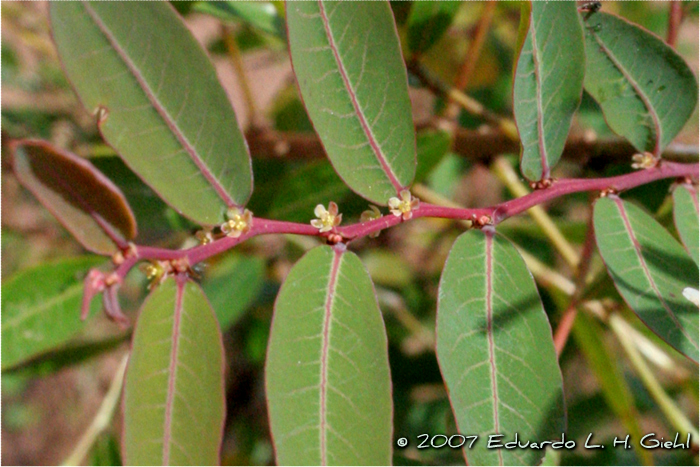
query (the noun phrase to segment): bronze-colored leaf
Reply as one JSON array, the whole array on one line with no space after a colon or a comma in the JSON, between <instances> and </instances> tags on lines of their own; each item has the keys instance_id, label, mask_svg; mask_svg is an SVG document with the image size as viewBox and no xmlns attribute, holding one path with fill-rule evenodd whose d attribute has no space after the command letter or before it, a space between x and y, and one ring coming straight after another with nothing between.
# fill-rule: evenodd
<instances>
[{"instance_id":1,"label":"bronze-colored leaf","mask_svg":"<svg viewBox=\"0 0 700 467\"><path fill-rule=\"evenodd\" d=\"M85 248L99 254L110 254L116 251L116 247L125 247L128 241L136 236L137 231L135 218L123 194L112 182L87 161L69 152L59 149L44 141L32 140L23 140L12 143L13 162L15 174L23 186L27 188L73 235Z\"/></svg>"}]
</instances>

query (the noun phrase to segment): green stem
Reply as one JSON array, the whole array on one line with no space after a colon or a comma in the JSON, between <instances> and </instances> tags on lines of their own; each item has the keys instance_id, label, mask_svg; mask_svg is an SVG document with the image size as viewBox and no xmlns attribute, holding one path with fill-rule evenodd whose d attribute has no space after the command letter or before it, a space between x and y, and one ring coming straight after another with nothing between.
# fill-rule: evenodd
<instances>
[{"instance_id":1,"label":"green stem","mask_svg":"<svg viewBox=\"0 0 700 467\"><path fill-rule=\"evenodd\" d=\"M110 425L114 412L119 402L129 354L126 354L122 359L117 370L106 395L100 407L91 424L81 438L76 446L71 453L62 463L62 465L81 465L98 436Z\"/></svg>"},{"instance_id":2,"label":"green stem","mask_svg":"<svg viewBox=\"0 0 700 467\"><path fill-rule=\"evenodd\" d=\"M646 388L649 392L673 427L678 430L685 433L690 433L693 440L697 443L698 437L698 431L686 416L681 411L670 396L665 391L655 376L654 373L642 357L627 329L627 323L616 313L612 313L609 317L609 325L616 335L631 363Z\"/></svg>"}]
</instances>

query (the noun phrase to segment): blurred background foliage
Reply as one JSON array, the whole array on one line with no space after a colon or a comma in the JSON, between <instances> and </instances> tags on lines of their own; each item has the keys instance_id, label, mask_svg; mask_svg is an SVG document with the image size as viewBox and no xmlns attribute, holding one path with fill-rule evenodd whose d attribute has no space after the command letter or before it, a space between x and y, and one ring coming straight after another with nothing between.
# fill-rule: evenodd
<instances>
[{"instance_id":1,"label":"blurred background foliage","mask_svg":"<svg viewBox=\"0 0 700 467\"><path fill-rule=\"evenodd\" d=\"M2 2L2 271L5 282L14 272L46 262L86 253L15 179L7 159L6 142L16 138L43 138L90 159L123 190L135 212L139 226L138 243L179 249L193 244L195 226L166 205L126 167L101 140L93 117L82 109L63 74L52 44L45 2ZM337 201L347 222L357 220L367 203L345 187L328 162L312 150L313 130L299 97L287 54L283 2L187 2L172 2L196 36L208 49L247 135L253 156L255 191L248 207L258 216L301 222L310 220L315 204ZM375 282L388 333L395 408L395 437L457 432L433 349L437 283L449 248L463 226L446 220L427 219L409 223L354 244ZM221 323L226 349L227 419L222 458L224 464L269 464L274 461L265 408L263 368L273 303L281 282L297 259L318 241L311 237L275 236L255 238L200 266L201 281ZM70 344L2 374L2 462L12 464L53 464L66 459L93 418L128 347L128 336L98 314ZM404 2L392 2L405 59L417 59L443 83L456 84L496 115L511 115L513 65L520 12L520 2ZM584 314L560 359L568 408L568 437L581 445L590 432L601 444L626 435L635 424L643 432L666 436L675 433L626 360L620 346L605 325ZM430 193L470 207L488 206L512 196L485 162L454 146L450 128L484 130L484 119L458 109L408 74L418 138L419 165L417 179ZM566 464L614 465L653 462L657 464L697 464L697 451L617 449L591 450L575 449L546 460ZM669 349L670 363L657 366L659 380L690 420L698 419L698 369ZM546 266L571 279L574 274L526 214L499 225L499 230ZM664 38L668 35L670 2L605 1L604 11L617 13ZM581 194L558 199L547 207L557 226L576 246L585 242L590 196ZM698 75L698 2L684 2L676 48ZM571 133L594 141L612 136L595 102L585 94ZM670 180L635 189L627 195L646 206L673 233L671 205L665 201ZM85 462L97 465L119 465L120 413L99 436ZM629 162L588 164L585 159L562 161L554 177L607 176L630 171ZM462 464L458 450L417 450L414 444L395 452L395 464ZM147 291L144 274L133 270L119 295L124 309L133 318ZM558 325L569 299L540 279L538 283L553 329ZM586 295L612 298L617 308L624 305L604 272ZM698 110L676 141L698 146ZM641 326L634 325L657 348L668 350L666 345ZM508 162L516 168L517 155L506 154ZM639 321L622 307L621 311L633 324ZM592 267L602 269L596 254Z\"/></svg>"}]
</instances>

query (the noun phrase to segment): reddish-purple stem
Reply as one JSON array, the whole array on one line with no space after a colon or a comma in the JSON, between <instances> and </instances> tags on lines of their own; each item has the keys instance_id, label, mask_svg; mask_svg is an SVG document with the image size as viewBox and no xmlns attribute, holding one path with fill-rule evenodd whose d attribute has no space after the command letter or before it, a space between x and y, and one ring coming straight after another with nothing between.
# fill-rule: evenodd
<instances>
[{"instance_id":1,"label":"reddish-purple stem","mask_svg":"<svg viewBox=\"0 0 700 467\"><path fill-rule=\"evenodd\" d=\"M673 1L669 1L669 19L667 35L667 39L666 41L669 46L675 48L676 43L680 26L683 19L683 6L681 2Z\"/></svg>"},{"instance_id":2,"label":"reddish-purple stem","mask_svg":"<svg viewBox=\"0 0 700 467\"><path fill-rule=\"evenodd\" d=\"M658 167L634 172L629 174L614 177L590 179L565 179L557 180L548 188L535 191L525 196L486 208L456 208L439 206L423 203L413 212L412 219L426 217L466 220L487 216L492 219L493 224L497 224L532 207L568 194L581 192L606 190L621 191L662 179L673 178L698 177L699 164L685 164L663 161ZM336 228L333 232L323 233L309 224L296 223L258 218L254 218L250 231L238 238L226 237L207 244L183 250L174 250L145 246L136 246L136 256L129 257L116 271L118 276L124 277L137 261L142 259L167 260L185 259L192 265L228 250L238 244L258 235L275 234L292 234L325 237L330 233L341 235L346 243L369 235L404 222L402 217L388 214L374 220Z\"/></svg>"}]
</instances>

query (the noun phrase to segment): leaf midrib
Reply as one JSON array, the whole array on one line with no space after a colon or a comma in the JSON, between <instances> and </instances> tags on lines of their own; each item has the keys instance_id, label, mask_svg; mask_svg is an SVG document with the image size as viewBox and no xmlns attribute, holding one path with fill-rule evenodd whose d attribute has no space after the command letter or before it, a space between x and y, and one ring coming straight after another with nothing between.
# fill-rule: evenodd
<instances>
[{"instance_id":1,"label":"leaf midrib","mask_svg":"<svg viewBox=\"0 0 700 467\"><path fill-rule=\"evenodd\" d=\"M536 87L537 119L538 146L541 162L541 179L545 179L549 177L550 172L544 138L544 129L543 125L544 115L544 111L542 105L542 88L540 64L538 53L535 31L535 27L530 27L531 37L532 55Z\"/></svg>"},{"instance_id":2,"label":"leaf midrib","mask_svg":"<svg viewBox=\"0 0 700 467\"><path fill-rule=\"evenodd\" d=\"M485 250L486 272L485 276L486 288L486 307L487 329L488 351L489 357L491 385L493 404L494 432L499 433L500 428L498 410L499 397L497 379L497 372L495 358L495 346L493 332L493 304L492 299L493 277L493 234L489 232L485 232ZM502 453L500 449L496 449L500 465L504 465Z\"/></svg>"},{"instance_id":3,"label":"leaf midrib","mask_svg":"<svg viewBox=\"0 0 700 467\"><path fill-rule=\"evenodd\" d=\"M182 302L183 298L185 284L178 281L173 319L172 336L172 345L168 372L168 383L164 419L163 444L163 452L162 457L163 461L163 465L170 465L170 457L172 433L172 413L175 396L175 388L178 366L177 364L181 331L180 327L183 308Z\"/></svg>"},{"instance_id":4,"label":"leaf midrib","mask_svg":"<svg viewBox=\"0 0 700 467\"><path fill-rule=\"evenodd\" d=\"M52 297L36 307L32 307L28 313L22 313L8 320L2 320L2 324L0 328L4 332L13 327L18 323L30 318L56 305L60 302L69 300L73 295L77 295L82 289L82 283L77 283L67 288L62 292ZM3 307L8 306L7 304L3 303Z\"/></svg>"},{"instance_id":5,"label":"leaf midrib","mask_svg":"<svg viewBox=\"0 0 700 467\"><path fill-rule=\"evenodd\" d=\"M324 309L322 342L320 375L319 394L319 428L321 465L327 465L327 442L326 433L328 425L327 416L328 368L329 349L332 314L335 298L338 273L342 254L334 249L330 272L328 282L328 289L324 305Z\"/></svg>"},{"instance_id":6,"label":"leaf midrib","mask_svg":"<svg viewBox=\"0 0 700 467\"><path fill-rule=\"evenodd\" d=\"M360 108L356 93L351 84L348 75L331 31L323 0L318 0L319 10L325 34L334 57L340 75L362 129L377 159L386 175L397 193L403 189L402 185L399 181L377 141L361 108Z\"/></svg>"},{"instance_id":7,"label":"leaf midrib","mask_svg":"<svg viewBox=\"0 0 700 467\"><path fill-rule=\"evenodd\" d=\"M229 206L233 206L237 205L233 199L206 165L194 146L193 146L179 128L164 106L155 95L142 74L115 37L105 23L101 20L99 16L87 3L83 3L85 10L105 37L114 50L124 63L144 93L147 99L161 117L168 128L173 134L194 163L222 200Z\"/></svg>"},{"instance_id":8,"label":"leaf midrib","mask_svg":"<svg viewBox=\"0 0 700 467\"><path fill-rule=\"evenodd\" d=\"M662 129L657 115L648 96L644 92L637 81L633 79L631 75L626 72L624 67L620 61L594 31L590 31L592 36L601 49L627 81L629 82L643 103L654 123L655 137L654 156L660 156L661 152Z\"/></svg>"},{"instance_id":9,"label":"leaf midrib","mask_svg":"<svg viewBox=\"0 0 700 467\"><path fill-rule=\"evenodd\" d=\"M612 201L614 201L622 219L624 227L631 241L645 276L655 294L674 324L694 347L698 350L698 344L689 335L686 329L678 320L661 293L658 289L644 258L640 250L640 245L633 230L622 201L619 197Z\"/></svg>"}]
</instances>

